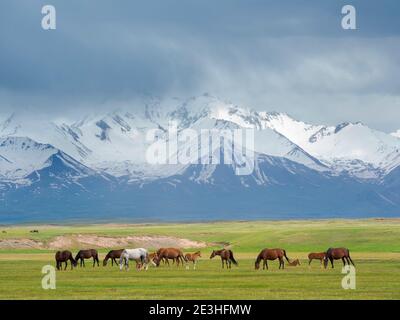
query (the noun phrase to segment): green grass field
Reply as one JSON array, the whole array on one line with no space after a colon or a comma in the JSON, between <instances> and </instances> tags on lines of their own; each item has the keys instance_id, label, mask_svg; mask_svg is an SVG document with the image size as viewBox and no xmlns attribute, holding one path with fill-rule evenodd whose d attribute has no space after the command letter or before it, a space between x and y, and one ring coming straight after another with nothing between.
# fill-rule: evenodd
<instances>
[{"instance_id":1,"label":"green grass field","mask_svg":"<svg viewBox=\"0 0 400 320\"><path fill-rule=\"evenodd\" d=\"M137 271L132 266L128 273L110 265L93 268L88 260L85 268L57 272L57 290L45 290L41 288L41 268L48 263L54 265L54 250L44 249L24 249L6 248L0 249L0 299L400 299L400 219L372 219L367 220L276 221L226 222L181 224L161 224L38 226L0 227L5 233L0 233L0 241L15 239L32 239L46 244L57 236L78 234L114 237L149 235L170 236L205 242L210 246L201 249L202 255L197 270L162 266L158 268L151 267L147 272ZM321 269L317 260L308 268L307 253L323 251L330 247L347 246L355 263L357 273L355 290L342 290L341 261L336 261L335 269ZM266 247L280 247L285 249L291 259L299 258L303 265L297 267L287 267L283 270L278 270L278 261L269 262L269 271L254 271L254 260L261 249ZM230 270L222 270L219 257L209 260L211 249L220 248L219 243L229 243L239 263ZM110 248L99 250L101 259ZM29 233L30 229L40 229L38 234ZM193 252L193 248L184 248L184 252ZM75 254L78 248L67 248Z\"/></svg>"}]
</instances>

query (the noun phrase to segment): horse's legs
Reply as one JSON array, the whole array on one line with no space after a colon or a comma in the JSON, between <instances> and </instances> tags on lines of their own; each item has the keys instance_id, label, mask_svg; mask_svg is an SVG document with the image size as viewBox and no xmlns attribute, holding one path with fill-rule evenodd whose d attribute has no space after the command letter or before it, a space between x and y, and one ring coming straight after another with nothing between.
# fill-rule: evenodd
<instances>
[{"instance_id":1,"label":"horse's legs","mask_svg":"<svg viewBox=\"0 0 400 320\"><path fill-rule=\"evenodd\" d=\"M266 258L264 261L267 271L268 269L268 262Z\"/></svg>"},{"instance_id":2,"label":"horse's legs","mask_svg":"<svg viewBox=\"0 0 400 320\"><path fill-rule=\"evenodd\" d=\"M224 260L225 259L221 258L222 266L223 269L224 267Z\"/></svg>"},{"instance_id":3,"label":"horse's legs","mask_svg":"<svg viewBox=\"0 0 400 320\"><path fill-rule=\"evenodd\" d=\"M334 268L333 259L332 257L329 258L331 263L332 268Z\"/></svg>"},{"instance_id":4,"label":"horse's legs","mask_svg":"<svg viewBox=\"0 0 400 320\"><path fill-rule=\"evenodd\" d=\"M66 270L68 263L67 259L65 262L65 266L64 270Z\"/></svg>"},{"instance_id":5,"label":"horse's legs","mask_svg":"<svg viewBox=\"0 0 400 320\"><path fill-rule=\"evenodd\" d=\"M312 261L312 259L309 259L309 267Z\"/></svg>"},{"instance_id":6,"label":"horse's legs","mask_svg":"<svg viewBox=\"0 0 400 320\"><path fill-rule=\"evenodd\" d=\"M343 257L341 258L344 266L346 265L345 258Z\"/></svg>"}]
</instances>

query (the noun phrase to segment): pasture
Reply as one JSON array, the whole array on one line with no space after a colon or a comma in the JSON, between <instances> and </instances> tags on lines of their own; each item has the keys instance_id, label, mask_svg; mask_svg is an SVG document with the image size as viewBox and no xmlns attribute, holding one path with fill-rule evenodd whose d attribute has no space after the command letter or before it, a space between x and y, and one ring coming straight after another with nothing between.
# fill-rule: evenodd
<instances>
[{"instance_id":1,"label":"pasture","mask_svg":"<svg viewBox=\"0 0 400 320\"><path fill-rule=\"evenodd\" d=\"M268 221L223 222L182 224L109 224L53 226L45 225L0 227L0 299L400 299L400 219L369 219L361 220ZM151 252L162 244L162 239L183 239L180 244L195 244L203 248L182 248L185 253L201 250L202 256L196 270L187 270L183 267L170 266L150 267L148 271L136 271L132 264L130 271L119 271L118 267L109 265L92 268L92 260L86 260L86 267L57 272L57 287L54 291L41 289L42 267L47 264L55 265L54 255L57 250L50 246L68 244L65 248L76 254L78 249L97 248L101 262L109 249L118 248L118 239L129 239L133 237L131 248L138 239L145 239L150 245L146 247ZM321 269L318 261L314 261L309 269L307 259L308 252L324 251L329 247L348 247L356 266L356 290L342 290L341 261L335 261L335 269ZM266 248L285 248L290 259L299 259L302 265L294 267L285 266L285 270L278 270L278 261L269 261L269 270L254 270L254 261L260 250ZM240 266L232 266L231 270L222 270L220 258L209 259L212 249L219 249L228 244ZM105 248L81 244L88 239L93 242L93 236L101 237L103 246L108 238L113 246ZM155 247L150 246L153 238ZM33 228L39 232L32 233Z\"/></svg>"}]
</instances>

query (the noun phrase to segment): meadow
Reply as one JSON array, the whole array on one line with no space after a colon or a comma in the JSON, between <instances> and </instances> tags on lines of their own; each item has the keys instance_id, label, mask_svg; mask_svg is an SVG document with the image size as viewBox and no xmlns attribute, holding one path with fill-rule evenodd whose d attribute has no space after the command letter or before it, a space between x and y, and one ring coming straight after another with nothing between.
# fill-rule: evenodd
<instances>
[{"instance_id":1,"label":"meadow","mask_svg":"<svg viewBox=\"0 0 400 320\"><path fill-rule=\"evenodd\" d=\"M400 299L400 219L369 219L365 220L265 221L248 221L197 223L111 224L14 226L0 227L0 299ZM133 266L126 272L111 264L94 268L88 259L84 268L56 272L56 290L45 290L41 288L42 266L49 264L54 265L54 255L57 250L46 247L56 236L86 236L94 235L112 238L132 236L166 236L192 240L207 245L201 249L202 257L196 270L173 266L150 267L148 271L136 271ZM308 266L307 256L309 252L325 251L329 247L347 246L356 265L356 290L344 290L341 285L342 277L342 261L336 261L334 269L321 269L318 260ZM283 247L291 259L299 258L302 265L278 270L278 261L269 262L269 270L254 270L254 261L260 250L266 247ZM219 257L209 260L211 250L220 248L226 244L232 249L239 264L230 270L222 270ZM41 243L42 247L23 248L13 247L10 242L23 239ZM102 260L110 248L98 248ZM72 245L66 248L75 254L80 245ZM186 252L194 252L197 248L181 248ZM31 229L37 229L40 233L30 233ZM147 247L151 251L158 247Z\"/></svg>"}]
</instances>

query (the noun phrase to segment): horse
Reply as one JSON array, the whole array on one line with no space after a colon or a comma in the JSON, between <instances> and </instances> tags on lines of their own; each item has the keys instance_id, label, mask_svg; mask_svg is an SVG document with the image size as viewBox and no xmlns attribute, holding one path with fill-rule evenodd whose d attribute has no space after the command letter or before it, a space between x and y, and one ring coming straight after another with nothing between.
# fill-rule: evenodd
<instances>
[{"instance_id":1,"label":"horse","mask_svg":"<svg viewBox=\"0 0 400 320\"><path fill-rule=\"evenodd\" d=\"M275 249L270 249L264 248L259 254L255 262L255 269L258 270L260 266L260 261L263 260L263 271L266 268L268 271L268 265L267 260L274 260L279 259L279 270L282 266L282 269L284 269L284 262L283 257L285 257L288 263L290 263L289 259L286 254L286 250L277 248Z\"/></svg>"},{"instance_id":2,"label":"horse","mask_svg":"<svg viewBox=\"0 0 400 320\"><path fill-rule=\"evenodd\" d=\"M202 252L198 251L192 254L188 253L185 255L185 259L187 263L186 264L186 269L190 269L189 268L188 262L192 261L193 263L193 268L195 271L196 267L198 258L201 257L201 253Z\"/></svg>"},{"instance_id":3,"label":"horse","mask_svg":"<svg viewBox=\"0 0 400 320\"><path fill-rule=\"evenodd\" d=\"M89 249L87 250L80 250L77 254L75 258L75 259L77 263L80 259L80 267L85 267L85 264L84 259L88 259L93 257L93 266L94 268L96 261L98 266L99 266L98 252L94 249Z\"/></svg>"},{"instance_id":4,"label":"horse","mask_svg":"<svg viewBox=\"0 0 400 320\"><path fill-rule=\"evenodd\" d=\"M295 266L300 265L300 263L299 259L296 259L291 262L288 262L288 265L291 266Z\"/></svg>"},{"instance_id":5,"label":"horse","mask_svg":"<svg viewBox=\"0 0 400 320\"><path fill-rule=\"evenodd\" d=\"M143 248L138 248L134 249L124 249L121 254L119 262L121 272L124 265L127 272L129 269L129 260L135 260L137 265L137 269L141 269L144 267L146 271L148 268L148 263L151 262L154 264L149 258L149 255L147 250Z\"/></svg>"},{"instance_id":6,"label":"horse","mask_svg":"<svg viewBox=\"0 0 400 320\"><path fill-rule=\"evenodd\" d=\"M332 268L334 268L333 260L343 259L342 260L344 266L345 266L347 260L347 264L350 265L350 261L353 266L355 266L350 256L349 251L347 248L329 248L326 252L326 254L324 260L324 266L326 270L328 263L328 259L331 263Z\"/></svg>"},{"instance_id":7,"label":"horse","mask_svg":"<svg viewBox=\"0 0 400 320\"><path fill-rule=\"evenodd\" d=\"M176 248L160 248L157 252L157 257L155 260L156 265L159 266L159 265L161 261L165 261L169 265L168 259L172 259L174 263L176 260L177 266L178 268L181 261L182 265L186 262L186 258L184 257L183 253L180 249Z\"/></svg>"},{"instance_id":8,"label":"horse","mask_svg":"<svg viewBox=\"0 0 400 320\"><path fill-rule=\"evenodd\" d=\"M64 270L66 270L68 264L68 260L72 261L71 262L71 271L75 265L76 268L77 264L77 263L73 256L71 252L67 250L63 251L57 251L55 255L56 265L57 270L62 270L62 262L65 262L65 266Z\"/></svg>"},{"instance_id":9,"label":"horse","mask_svg":"<svg viewBox=\"0 0 400 320\"><path fill-rule=\"evenodd\" d=\"M225 263L227 268L231 269L231 264L234 263L235 265L239 265L238 264L233 255L233 253L231 250L227 249L223 249L219 250L213 250L210 256L210 260L211 259L218 255L219 256L221 257L222 267L223 269L224 267L224 261Z\"/></svg>"},{"instance_id":10,"label":"horse","mask_svg":"<svg viewBox=\"0 0 400 320\"><path fill-rule=\"evenodd\" d=\"M322 267L324 259L325 259L325 252L322 252L318 253L311 253L308 255L309 263L309 267L313 259L317 259L321 261L320 262L321 267Z\"/></svg>"},{"instance_id":11,"label":"horse","mask_svg":"<svg viewBox=\"0 0 400 320\"><path fill-rule=\"evenodd\" d=\"M121 250L113 250L109 251L107 255L105 257L103 261L103 266L106 266L109 259L111 259L112 267L114 263L117 265L118 265L117 258L119 259L124 249L119 249Z\"/></svg>"}]
</instances>

